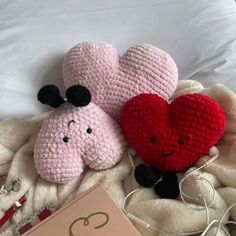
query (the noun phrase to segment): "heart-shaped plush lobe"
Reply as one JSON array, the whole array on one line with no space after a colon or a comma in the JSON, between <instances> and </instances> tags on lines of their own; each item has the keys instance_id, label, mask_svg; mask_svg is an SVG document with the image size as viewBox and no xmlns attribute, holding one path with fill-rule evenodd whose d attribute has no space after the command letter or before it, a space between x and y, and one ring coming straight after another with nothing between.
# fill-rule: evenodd
<instances>
[{"instance_id":1,"label":"heart-shaped plush lobe","mask_svg":"<svg viewBox=\"0 0 236 236\"><path fill-rule=\"evenodd\" d=\"M92 95L92 101L117 121L119 120L121 107L131 98L141 93L155 93L167 100L171 97L177 86L178 74L177 66L169 54L158 48L152 45L146 44L141 44L131 47L121 56L119 56L115 48L109 44L100 42L90 43L85 42L77 45L70 50L65 57L63 65L63 75L64 83L66 88L76 84L82 84L88 88Z\"/></svg>"},{"instance_id":2,"label":"heart-shaped plush lobe","mask_svg":"<svg viewBox=\"0 0 236 236\"><path fill-rule=\"evenodd\" d=\"M162 172L177 172L185 170L193 164L202 156L208 153L209 149L216 144L218 140L223 133L225 129L226 124L224 111L219 104L209 97L201 94L189 94L178 97L170 105L162 98L155 94L140 94L127 102L122 109L121 114L121 126L124 134L128 142L142 159L148 164L157 168Z\"/></svg>"}]
</instances>

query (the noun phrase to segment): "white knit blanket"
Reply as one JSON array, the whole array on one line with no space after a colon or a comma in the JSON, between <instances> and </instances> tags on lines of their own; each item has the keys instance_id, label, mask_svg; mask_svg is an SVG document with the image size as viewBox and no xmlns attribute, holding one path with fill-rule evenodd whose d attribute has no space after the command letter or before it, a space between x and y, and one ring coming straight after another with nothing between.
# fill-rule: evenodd
<instances>
[{"instance_id":1,"label":"white knit blanket","mask_svg":"<svg viewBox=\"0 0 236 236\"><path fill-rule=\"evenodd\" d=\"M17 200L28 191L27 203L2 227L0 235L16 235L14 227L35 212L49 204L53 204L56 210L79 194L100 181L120 208L124 199L127 194L138 187L133 175L133 169L126 152L121 161L117 165L110 169L103 171L86 170L81 178L73 182L66 185L59 185L47 182L37 175L34 167L33 156L33 149L36 135L46 114L41 116L25 120L10 119L0 122L0 176L3 176L1 180L6 189L12 182L18 178L20 179L20 188L18 192L10 191L7 193L1 190L0 199L0 218L8 208ZM194 81L180 81L174 97L187 93L194 92L203 93L213 98L222 106L225 111L227 120L227 127L225 132L217 146L220 152L219 158L211 164L203 169L198 175L194 175L187 180L184 184L184 191L190 195L195 197L201 194L206 200L208 204L212 201L213 195L212 190L207 182L198 180L199 176L206 178L216 189L216 193L215 200L209 210L210 222L215 219L220 219L229 205L236 202L236 96L231 90L219 84L209 88L203 88L202 85ZM206 211L193 209L189 207L204 206L203 201L192 200L191 204L186 205L179 199L175 200L159 199L152 189L139 188L141 189L130 197L127 206L127 210L134 215L160 230L170 232L170 234L160 233L134 222L134 224L142 235L154 236L177 235L181 233L196 231L206 228ZM230 213L226 215L224 222L231 218L236 221L236 207L231 209ZM213 225L206 235L215 235L217 225ZM224 227L232 235L236 235L236 231L231 227ZM141 161L136 156L133 163L137 164ZM227 235L221 227L219 235ZM200 166L204 161L203 157L196 165ZM180 179L183 174L179 174Z\"/></svg>"}]
</instances>

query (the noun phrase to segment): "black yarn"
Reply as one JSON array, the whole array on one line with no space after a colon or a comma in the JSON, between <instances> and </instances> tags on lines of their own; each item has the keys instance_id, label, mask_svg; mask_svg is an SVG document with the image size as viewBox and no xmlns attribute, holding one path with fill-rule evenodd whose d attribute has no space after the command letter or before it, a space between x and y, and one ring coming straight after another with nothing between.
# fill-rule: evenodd
<instances>
[{"instance_id":1,"label":"black yarn","mask_svg":"<svg viewBox=\"0 0 236 236\"><path fill-rule=\"evenodd\" d=\"M87 128L86 132L89 134L92 133L92 129L91 128Z\"/></svg>"},{"instance_id":2,"label":"black yarn","mask_svg":"<svg viewBox=\"0 0 236 236\"><path fill-rule=\"evenodd\" d=\"M161 176L157 169L156 169L152 167L147 166L144 164L140 164L135 168L135 172L134 173L136 181L142 186L147 188L152 187L153 187L155 183L159 180Z\"/></svg>"},{"instance_id":3,"label":"black yarn","mask_svg":"<svg viewBox=\"0 0 236 236\"><path fill-rule=\"evenodd\" d=\"M158 196L159 195L162 198L174 199L178 197L180 192L179 188L178 181L176 174L172 173L167 173L169 174L165 174L162 176L163 180L156 184L154 188L154 190Z\"/></svg>"},{"instance_id":4,"label":"black yarn","mask_svg":"<svg viewBox=\"0 0 236 236\"><path fill-rule=\"evenodd\" d=\"M47 85L43 87L39 90L39 91L37 95L38 100L43 104L46 104L52 106L50 107L58 108L61 104L65 103L64 99L60 96L60 93L58 88L54 85Z\"/></svg>"},{"instance_id":5,"label":"black yarn","mask_svg":"<svg viewBox=\"0 0 236 236\"><path fill-rule=\"evenodd\" d=\"M67 143L69 140L69 139L66 135L63 139L63 142Z\"/></svg>"},{"instance_id":6,"label":"black yarn","mask_svg":"<svg viewBox=\"0 0 236 236\"><path fill-rule=\"evenodd\" d=\"M67 100L72 104L77 107L81 107L85 106L89 104L91 100L91 95L89 90L85 87L81 85L74 85L67 89L66 94Z\"/></svg>"},{"instance_id":7,"label":"black yarn","mask_svg":"<svg viewBox=\"0 0 236 236\"><path fill-rule=\"evenodd\" d=\"M135 169L134 175L136 180L140 185L144 187L149 188L154 186L154 190L159 197L169 199L174 199L178 197L180 192L179 187L178 181L177 177L175 173L170 173L162 174L154 167L150 167L144 164L139 164ZM157 181L160 180L159 182Z\"/></svg>"}]
</instances>

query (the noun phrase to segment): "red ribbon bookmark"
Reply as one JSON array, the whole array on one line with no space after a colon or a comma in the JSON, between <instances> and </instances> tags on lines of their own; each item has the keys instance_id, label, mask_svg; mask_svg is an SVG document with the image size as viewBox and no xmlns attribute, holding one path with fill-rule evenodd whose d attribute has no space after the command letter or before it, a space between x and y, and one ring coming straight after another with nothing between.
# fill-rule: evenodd
<instances>
[{"instance_id":1,"label":"red ribbon bookmark","mask_svg":"<svg viewBox=\"0 0 236 236\"><path fill-rule=\"evenodd\" d=\"M12 217L17 210L21 208L21 206L25 203L26 199L26 198L25 194L24 196L22 196L19 200L15 202L13 206L12 206L7 210L5 214L0 220L0 228Z\"/></svg>"}]
</instances>

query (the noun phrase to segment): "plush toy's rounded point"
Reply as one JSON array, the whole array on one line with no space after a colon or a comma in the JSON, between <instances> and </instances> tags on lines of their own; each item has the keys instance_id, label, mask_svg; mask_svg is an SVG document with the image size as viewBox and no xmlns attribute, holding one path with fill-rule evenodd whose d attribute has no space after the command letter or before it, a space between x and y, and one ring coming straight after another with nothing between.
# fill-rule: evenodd
<instances>
[{"instance_id":1,"label":"plush toy's rounded point","mask_svg":"<svg viewBox=\"0 0 236 236\"><path fill-rule=\"evenodd\" d=\"M83 107L76 107L69 103L65 103L53 112L51 114L44 122L37 138L34 150L34 158L37 171L43 178L49 181L59 183L66 183L80 176L84 169L85 165L97 170L107 169L115 165L121 158L126 146L126 144L120 128L118 124L96 105L92 103Z\"/></svg>"},{"instance_id":2,"label":"plush toy's rounded point","mask_svg":"<svg viewBox=\"0 0 236 236\"><path fill-rule=\"evenodd\" d=\"M121 112L121 126L124 134L128 142L142 159L149 165L156 167L159 171L163 173L184 171L192 165L201 157L207 154L210 148L215 145L225 129L226 124L224 111L219 104L209 97L201 94L191 94L183 95L177 98L169 105L163 98L155 94L141 94L127 101Z\"/></svg>"}]
</instances>

